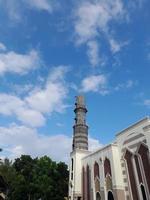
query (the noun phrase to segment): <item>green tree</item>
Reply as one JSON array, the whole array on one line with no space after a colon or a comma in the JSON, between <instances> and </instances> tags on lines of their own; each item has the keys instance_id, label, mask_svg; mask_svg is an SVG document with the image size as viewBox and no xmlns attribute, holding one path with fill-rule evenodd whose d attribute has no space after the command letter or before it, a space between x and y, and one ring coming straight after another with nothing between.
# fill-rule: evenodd
<instances>
[{"instance_id":1,"label":"green tree","mask_svg":"<svg viewBox=\"0 0 150 200\"><path fill-rule=\"evenodd\" d=\"M68 186L68 168L66 164L61 162L57 163L51 160L49 157L45 156L38 159L39 158L32 159L31 156L27 155L23 155L19 158L15 159L14 163L10 162L7 158L0 164L0 173L3 174L8 183L9 187L8 199L11 200L40 200L38 199L45 200L64 200L64 197L67 196Z\"/></svg>"}]
</instances>

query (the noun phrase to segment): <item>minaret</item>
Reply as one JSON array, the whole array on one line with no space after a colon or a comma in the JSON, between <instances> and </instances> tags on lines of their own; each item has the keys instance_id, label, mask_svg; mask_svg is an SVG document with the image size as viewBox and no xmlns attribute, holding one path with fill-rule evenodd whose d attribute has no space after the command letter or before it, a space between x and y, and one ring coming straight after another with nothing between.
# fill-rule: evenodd
<instances>
[{"instance_id":1,"label":"minaret","mask_svg":"<svg viewBox=\"0 0 150 200\"><path fill-rule=\"evenodd\" d=\"M88 127L86 124L86 116L87 110L85 104L84 97L82 96L77 96L76 99L74 113L75 111L75 123L73 127L73 140L72 151L70 154L69 176L69 200L85 200L83 199L82 198L82 158L89 154L90 153L88 150Z\"/></svg>"},{"instance_id":2,"label":"minaret","mask_svg":"<svg viewBox=\"0 0 150 200\"><path fill-rule=\"evenodd\" d=\"M73 127L73 142L72 149L73 151L77 149L88 150L88 126L86 124L86 116L87 110L85 105L85 101L83 96L78 96L76 97L75 110L74 108L75 116L75 123Z\"/></svg>"}]
</instances>

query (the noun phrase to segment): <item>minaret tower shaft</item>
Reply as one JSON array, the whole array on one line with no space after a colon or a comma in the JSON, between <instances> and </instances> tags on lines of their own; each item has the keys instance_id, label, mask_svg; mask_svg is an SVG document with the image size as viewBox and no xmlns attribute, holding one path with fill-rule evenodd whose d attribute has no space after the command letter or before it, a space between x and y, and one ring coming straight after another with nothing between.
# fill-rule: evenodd
<instances>
[{"instance_id":1,"label":"minaret tower shaft","mask_svg":"<svg viewBox=\"0 0 150 200\"><path fill-rule=\"evenodd\" d=\"M76 99L74 112L75 114L75 120L73 128L73 140L72 151L70 155L69 175L69 199L72 200L86 200L82 198L82 158L84 157L90 153L88 150L88 127L86 124L86 116L87 110L85 105L85 101L83 96L77 96Z\"/></svg>"},{"instance_id":2,"label":"minaret tower shaft","mask_svg":"<svg viewBox=\"0 0 150 200\"><path fill-rule=\"evenodd\" d=\"M85 101L83 96L78 96L76 97L75 110L74 108L75 116L75 123L73 127L73 141L72 150L80 149L84 150L88 150L88 126L86 124L86 116L87 110L85 105Z\"/></svg>"}]
</instances>

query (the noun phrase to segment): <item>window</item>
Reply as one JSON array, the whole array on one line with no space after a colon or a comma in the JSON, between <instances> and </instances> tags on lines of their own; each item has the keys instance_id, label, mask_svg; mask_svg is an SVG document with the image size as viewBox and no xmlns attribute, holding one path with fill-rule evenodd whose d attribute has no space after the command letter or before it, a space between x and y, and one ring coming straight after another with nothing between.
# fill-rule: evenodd
<instances>
[{"instance_id":1,"label":"window","mask_svg":"<svg viewBox=\"0 0 150 200\"><path fill-rule=\"evenodd\" d=\"M99 166L97 162L95 162L94 167L94 178L98 177L99 179Z\"/></svg>"},{"instance_id":2,"label":"window","mask_svg":"<svg viewBox=\"0 0 150 200\"><path fill-rule=\"evenodd\" d=\"M104 166L105 176L106 178L106 175L110 175L111 177L111 166L110 161L107 157L104 162Z\"/></svg>"},{"instance_id":3,"label":"window","mask_svg":"<svg viewBox=\"0 0 150 200\"><path fill-rule=\"evenodd\" d=\"M73 180L73 172L71 172L71 180Z\"/></svg>"},{"instance_id":4,"label":"window","mask_svg":"<svg viewBox=\"0 0 150 200\"><path fill-rule=\"evenodd\" d=\"M101 200L101 197L99 192L97 192L96 195L96 200Z\"/></svg>"},{"instance_id":5,"label":"window","mask_svg":"<svg viewBox=\"0 0 150 200\"><path fill-rule=\"evenodd\" d=\"M146 196L145 189L143 185L141 185L141 189L143 200L147 200Z\"/></svg>"},{"instance_id":6,"label":"window","mask_svg":"<svg viewBox=\"0 0 150 200\"><path fill-rule=\"evenodd\" d=\"M108 193L108 200L114 200L113 194L110 190Z\"/></svg>"},{"instance_id":7,"label":"window","mask_svg":"<svg viewBox=\"0 0 150 200\"><path fill-rule=\"evenodd\" d=\"M72 168L71 166L72 170L73 172L73 166L74 168L73 164L74 166L73 157L72 160L72 166L71 164Z\"/></svg>"}]
</instances>

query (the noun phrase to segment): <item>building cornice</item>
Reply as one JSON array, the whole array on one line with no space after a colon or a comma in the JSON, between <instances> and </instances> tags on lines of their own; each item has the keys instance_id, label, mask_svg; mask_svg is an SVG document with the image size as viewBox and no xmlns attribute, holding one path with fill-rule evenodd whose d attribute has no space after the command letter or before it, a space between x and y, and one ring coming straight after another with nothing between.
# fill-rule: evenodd
<instances>
[{"instance_id":1,"label":"building cornice","mask_svg":"<svg viewBox=\"0 0 150 200\"><path fill-rule=\"evenodd\" d=\"M83 158L81 159L83 160L92 155L97 154L97 153L109 148L113 147L111 146L115 147L113 146L118 147L117 143L111 143L107 145L96 150L97 151L92 152Z\"/></svg>"},{"instance_id":2,"label":"building cornice","mask_svg":"<svg viewBox=\"0 0 150 200\"><path fill-rule=\"evenodd\" d=\"M142 124L146 122L150 122L150 120L149 116L148 116L144 118L133 124L132 124L128 127L124 129L115 135L118 136L124 133L125 132L130 130L136 127L141 125Z\"/></svg>"}]
</instances>

